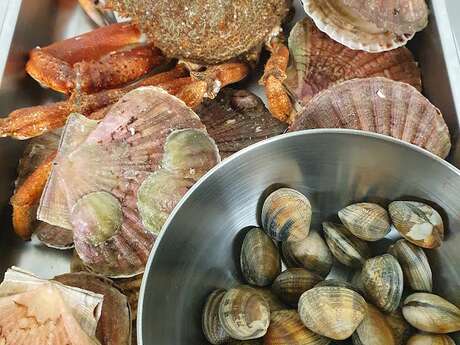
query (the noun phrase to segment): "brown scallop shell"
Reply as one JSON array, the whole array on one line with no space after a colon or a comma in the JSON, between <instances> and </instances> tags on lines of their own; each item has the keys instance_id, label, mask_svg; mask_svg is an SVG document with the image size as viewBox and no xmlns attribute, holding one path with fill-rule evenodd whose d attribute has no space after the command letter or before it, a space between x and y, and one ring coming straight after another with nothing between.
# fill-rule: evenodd
<instances>
[{"instance_id":1,"label":"brown scallop shell","mask_svg":"<svg viewBox=\"0 0 460 345\"><path fill-rule=\"evenodd\" d=\"M446 124L440 111L413 87L405 83L393 81L385 78L376 77L372 78L350 80L333 86L315 96L298 116L290 127L290 131L294 131L315 128L345 128L363 130L391 136L419 146L443 158L447 156L451 147L450 135Z\"/></svg>"},{"instance_id":2,"label":"brown scallop shell","mask_svg":"<svg viewBox=\"0 0 460 345\"><path fill-rule=\"evenodd\" d=\"M35 230L34 235L43 243L47 246L52 248L59 249L70 249L74 247L73 235L73 231L71 230L56 226L43 222L39 222L39 223Z\"/></svg>"},{"instance_id":3,"label":"brown scallop shell","mask_svg":"<svg viewBox=\"0 0 460 345\"><path fill-rule=\"evenodd\" d=\"M360 50L353 50L335 41L319 30L310 19L306 18L296 23L289 36L289 46L292 62L287 73L287 78L284 83L297 102L304 106L316 94L332 85L343 81L358 78L379 77L385 77L393 80L406 82L421 91L422 85L421 76L418 65L410 51L404 47L381 53L370 53Z\"/></svg>"}]
</instances>

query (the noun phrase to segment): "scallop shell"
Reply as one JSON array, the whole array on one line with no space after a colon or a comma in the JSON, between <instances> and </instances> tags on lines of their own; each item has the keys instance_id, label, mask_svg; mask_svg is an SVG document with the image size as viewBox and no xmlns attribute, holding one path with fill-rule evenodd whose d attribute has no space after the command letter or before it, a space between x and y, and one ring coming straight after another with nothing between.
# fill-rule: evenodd
<instances>
[{"instance_id":1,"label":"scallop shell","mask_svg":"<svg viewBox=\"0 0 460 345\"><path fill-rule=\"evenodd\" d=\"M270 321L270 325L264 338L264 345L283 345L287 344L292 345L326 345L330 343L330 339L328 339L311 331L303 325L296 310L282 310L271 313Z\"/></svg>"},{"instance_id":2,"label":"scallop shell","mask_svg":"<svg viewBox=\"0 0 460 345\"><path fill-rule=\"evenodd\" d=\"M316 287L305 292L301 297L299 301L298 311L303 324L312 331L316 333L335 340L341 340L349 338L363 320L367 313L367 305L365 301L359 294L352 290L342 287L324 286L322 287Z\"/></svg>"},{"instance_id":3,"label":"scallop shell","mask_svg":"<svg viewBox=\"0 0 460 345\"><path fill-rule=\"evenodd\" d=\"M408 340L407 345L456 345L454 340L450 337L446 335L427 334L421 333L420 334L416 334L414 335Z\"/></svg>"},{"instance_id":4,"label":"scallop shell","mask_svg":"<svg viewBox=\"0 0 460 345\"><path fill-rule=\"evenodd\" d=\"M302 293L310 289L323 279L323 278L315 273L309 271L302 268L289 268L280 274L275 280L272 286L273 292L285 303L289 305L295 305L297 304Z\"/></svg>"},{"instance_id":5,"label":"scallop shell","mask_svg":"<svg viewBox=\"0 0 460 345\"><path fill-rule=\"evenodd\" d=\"M270 311L268 303L259 295L255 289L244 285L228 290L223 297L219 309L219 317L221 324L226 332L233 338L239 340L244 340L255 339L264 336L268 328L270 320Z\"/></svg>"},{"instance_id":6,"label":"scallop shell","mask_svg":"<svg viewBox=\"0 0 460 345\"><path fill-rule=\"evenodd\" d=\"M367 260L363 266L361 274L362 283L366 292L366 294L373 303L382 310L386 312L391 312L397 309L400 303L403 290L403 273L401 267L396 259L391 254L385 254Z\"/></svg>"},{"instance_id":7,"label":"scallop shell","mask_svg":"<svg viewBox=\"0 0 460 345\"><path fill-rule=\"evenodd\" d=\"M226 332L223 328L220 322L219 317L219 309L222 299L226 292L226 290L222 289L217 289L210 294L207 299L202 313L202 329L204 334L206 338L210 343L214 345L225 344L229 342L231 338Z\"/></svg>"},{"instance_id":8,"label":"scallop shell","mask_svg":"<svg viewBox=\"0 0 460 345\"><path fill-rule=\"evenodd\" d=\"M405 319L414 327L422 331L433 333L448 333L460 331L460 308L449 302L443 298L434 294L419 292L411 295L406 298L403 303L402 310Z\"/></svg>"},{"instance_id":9,"label":"scallop shell","mask_svg":"<svg viewBox=\"0 0 460 345\"><path fill-rule=\"evenodd\" d=\"M265 106L261 99L254 94L246 90L237 90L229 88L224 88L219 93L215 99L207 99L195 110L206 127L209 134L215 141L219 149L220 154L223 159L238 151L262 140L284 133L288 126L274 118Z\"/></svg>"},{"instance_id":10,"label":"scallop shell","mask_svg":"<svg viewBox=\"0 0 460 345\"><path fill-rule=\"evenodd\" d=\"M412 332L412 328L403 317L401 308L399 308L394 311L390 313L383 314L388 324L392 330L394 337L396 345L406 345L407 340L411 336Z\"/></svg>"},{"instance_id":11,"label":"scallop shell","mask_svg":"<svg viewBox=\"0 0 460 345\"><path fill-rule=\"evenodd\" d=\"M411 52L404 47L381 53L370 53L360 50L352 50L335 41L319 30L310 19L306 18L296 23L289 36L289 47L292 63L287 70L287 78L284 83L290 93L302 106L306 105L314 95L334 84L355 78L384 77L394 80L408 83L421 91L422 85L420 71Z\"/></svg>"},{"instance_id":12,"label":"scallop shell","mask_svg":"<svg viewBox=\"0 0 460 345\"><path fill-rule=\"evenodd\" d=\"M432 290L432 272L426 255L422 248L416 246L404 239L399 240L389 248L388 253L394 256L400 264L404 274L405 281L413 290L431 292Z\"/></svg>"},{"instance_id":13,"label":"scallop shell","mask_svg":"<svg viewBox=\"0 0 460 345\"><path fill-rule=\"evenodd\" d=\"M355 236L366 241L376 241L385 237L390 232L390 223L389 216L386 210L379 205L371 203L358 203L347 206L338 212L338 216L347 229Z\"/></svg>"},{"instance_id":14,"label":"scallop shell","mask_svg":"<svg viewBox=\"0 0 460 345\"><path fill-rule=\"evenodd\" d=\"M376 308L370 304L367 305L367 314L352 336L353 345L396 345L394 335L391 328L387 322L384 315Z\"/></svg>"},{"instance_id":15,"label":"scallop shell","mask_svg":"<svg viewBox=\"0 0 460 345\"><path fill-rule=\"evenodd\" d=\"M96 336L102 345L127 345L131 344L131 328L132 324L131 319L131 313L127 297L118 290L114 285L112 281L106 278L89 273L79 272L81 273L70 273L54 277L53 279L65 285L91 291L104 296L101 314L96 331Z\"/></svg>"},{"instance_id":16,"label":"scallop shell","mask_svg":"<svg viewBox=\"0 0 460 345\"><path fill-rule=\"evenodd\" d=\"M333 86L321 92L313 98L296 118L289 130L294 131L315 128L345 128L369 131L394 137L419 146L443 158L447 156L451 147L451 142L447 126L440 111L413 87L407 84L380 77L349 80Z\"/></svg>"},{"instance_id":17,"label":"scallop shell","mask_svg":"<svg viewBox=\"0 0 460 345\"><path fill-rule=\"evenodd\" d=\"M51 224L73 229L76 250L84 263L97 273L113 277L124 277L142 273L153 242L167 216L193 183L220 160L216 146L206 132L197 115L182 102L159 88L151 87L142 87L128 93L115 104L105 118L98 124L74 114L68 121L57 159L40 204L39 218Z\"/></svg>"},{"instance_id":18,"label":"scallop shell","mask_svg":"<svg viewBox=\"0 0 460 345\"><path fill-rule=\"evenodd\" d=\"M270 310L270 312L288 309L288 307L273 293L269 287L265 288L261 287L258 287L254 288L264 300L268 303Z\"/></svg>"},{"instance_id":19,"label":"scallop shell","mask_svg":"<svg viewBox=\"0 0 460 345\"><path fill-rule=\"evenodd\" d=\"M283 260L288 267L301 267L314 272L324 277L328 275L332 266L332 254L322 237L316 231L310 231L308 237L301 241L293 241L289 240L282 242L282 250Z\"/></svg>"},{"instance_id":20,"label":"scallop shell","mask_svg":"<svg viewBox=\"0 0 460 345\"><path fill-rule=\"evenodd\" d=\"M439 213L430 206L421 202L409 201L395 201L389 204L390 215L395 227L400 233L404 237L409 241L418 246L426 248L436 248L441 246L444 236L444 228L443 221Z\"/></svg>"},{"instance_id":21,"label":"scallop shell","mask_svg":"<svg viewBox=\"0 0 460 345\"><path fill-rule=\"evenodd\" d=\"M366 242L354 236L342 225L327 222L323 222L323 228L327 245L337 260L346 266L358 268L364 263L366 259L370 257L370 249Z\"/></svg>"},{"instance_id":22,"label":"scallop shell","mask_svg":"<svg viewBox=\"0 0 460 345\"><path fill-rule=\"evenodd\" d=\"M408 7L395 4L395 1L386 1L334 0L303 0L304 9L313 20L320 30L328 34L331 38L352 49L368 51L373 53L391 50L403 46L414 36L415 32L424 28L427 24L428 9L425 3L423 7L420 0L406 1ZM408 19L408 9L418 5L416 10L417 17L421 17L413 23L411 30L401 30L407 28L407 24L402 18ZM379 20L375 20L377 16L381 16Z\"/></svg>"},{"instance_id":23,"label":"scallop shell","mask_svg":"<svg viewBox=\"0 0 460 345\"><path fill-rule=\"evenodd\" d=\"M142 274L127 278L120 278L113 280L116 285L128 299L128 302L130 306L133 321L137 320L137 310L138 306L139 294L143 276Z\"/></svg>"},{"instance_id":24,"label":"scallop shell","mask_svg":"<svg viewBox=\"0 0 460 345\"><path fill-rule=\"evenodd\" d=\"M44 222L39 222L39 223L35 230L34 234L41 242L47 246L52 248L65 250L66 249L70 249L74 247L73 235L73 231L71 230L56 226L54 226Z\"/></svg>"},{"instance_id":25,"label":"scallop shell","mask_svg":"<svg viewBox=\"0 0 460 345\"><path fill-rule=\"evenodd\" d=\"M271 238L277 241L283 241L289 239L292 241L301 241L307 238L310 228L312 211L310 202L302 193L290 188L280 188L269 195L265 200L262 208L261 219L263 228Z\"/></svg>"},{"instance_id":26,"label":"scallop shell","mask_svg":"<svg viewBox=\"0 0 460 345\"><path fill-rule=\"evenodd\" d=\"M327 279L322 281L315 285L315 287L331 286L334 287L341 287L349 289L354 291L362 295L362 292L356 287L352 284L352 283L336 279Z\"/></svg>"}]
</instances>

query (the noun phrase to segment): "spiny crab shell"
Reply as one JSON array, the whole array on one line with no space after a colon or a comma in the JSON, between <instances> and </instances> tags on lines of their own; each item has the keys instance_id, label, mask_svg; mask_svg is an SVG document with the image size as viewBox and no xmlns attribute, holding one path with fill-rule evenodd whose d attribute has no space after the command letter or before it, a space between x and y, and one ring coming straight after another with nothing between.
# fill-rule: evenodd
<instances>
[{"instance_id":1,"label":"spiny crab shell","mask_svg":"<svg viewBox=\"0 0 460 345\"><path fill-rule=\"evenodd\" d=\"M75 248L82 261L95 272L110 277L132 276L143 272L147 258L154 241L167 217L177 203L190 187L206 172L220 161L218 150L213 140L208 135L198 116L181 101L156 87L143 87L130 92L111 108L110 113L99 123L74 114L68 121L55 164L41 200L38 215L40 219L55 225L73 229L74 233Z\"/></svg>"},{"instance_id":2,"label":"spiny crab shell","mask_svg":"<svg viewBox=\"0 0 460 345\"><path fill-rule=\"evenodd\" d=\"M186 1L152 0L141 1L135 0L108 0L108 5L126 17L130 17L139 24L143 32L152 39L165 55L204 65L215 64L229 60L261 47L265 39L274 33L278 33L280 25L289 11L291 0L235 0L222 2L221 0L194 0Z\"/></svg>"}]
</instances>

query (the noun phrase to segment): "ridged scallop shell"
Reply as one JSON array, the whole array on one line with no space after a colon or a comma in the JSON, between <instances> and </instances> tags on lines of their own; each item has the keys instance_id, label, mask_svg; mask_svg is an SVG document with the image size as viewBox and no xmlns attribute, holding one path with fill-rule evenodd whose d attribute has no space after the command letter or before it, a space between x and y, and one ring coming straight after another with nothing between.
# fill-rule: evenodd
<instances>
[{"instance_id":1,"label":"ridged scallop shell","mask_svg":"<svg viewBox=\"0 0 460 345\"><path fill-rule=\"evenodd\" d=\"M281 245L284 264L289 267L301 267L314 272L324 277L328 275L332 266L332 254L322 237L316 231L310 231L308 237L301 241L290 241L292 240L283 241Z\"/></svg>"},{"instance_id":2,"label":"ridged scallop shell","mask_svg":"<svg viewBox=\"0 0 460 345\"><path fill-rule=\"evenodd\" d=\"M275 280L272 286L273 292L285 303L291 305L295 305L297 304L302 293L312 288L323 279L322 277L317 274L302 268L289 268L281 273Z\"/></svg>"},{"instance_id":3,"label":"ridged scallop shell","mask_svg":"<svg viewBox=\"0 0 460 345\"><path fill-rule=\"evenodd\" d=\"M226 292L226 290L222 289L217 289L210 294L207 299L203 309L202 316L202 327L203 333L209 342L214 345L225 344L229 342L231 338L226 332L222 326L219 319L219 309L222 299Z\"/></svg>"},{"instance_id":4,"label":"ridged scallop shell","mask_svg":"<svg viewBox=\"0 0 460 345\"><path fill-rule=\"evenodd\" d=\"M143 276L142 274L131 277L125 278L118 278L113 280L116 285L128 299L128 302L130 306L133 321L137 320L137 314L139 295L141 285Z\"/></svg>"},{"instance_id":5,"label":"ridged scallop shell","mask_svg":"<svg viewBox=\"0 0 460 345\"><path fill-rule=\"evenodd\" d=\"M116 288L111 280L94 274L81 272L82 273L70 273L54 277L53 279L65 285L79 288L103 295L104 296L101 314L96 331L96 336L102 345L127 345L131 344L131 325L132 327L131 313L127 297Z\"/></svg>"},{"instance_id":6,"label":"ridged scallop shell","mask_svg":"<svg viewBox=\"0 0 460 345\"><path fill-rule=\"evenodd\" d=\"M259 286L269 286L281 272L281 261L278 249L277 247L270 237L260 228L253 228L245 236L242 246L240 258L241 269L244 277L249 284Z\"/></svg>"},{"instance_id":7,"label":"ridged scallop shell","mask_svg":"<svg viewBox=\"0 0 460 345\"><path fill-rule=\"evenodd\" d=\"M270 310L270 312L281 310L288 309L288 308L275 293L271 291L270 287L256 287L254 288L261 297L268 303Z\"/></svg>"},{"instance_id":8,"label":"ridged scallop shell","mask_svg":"<svg viewBox=\"0 0 460 345\"><path fill-rule=\"evenodd\" d=\"M414 35L418 31L422 29L427 25L428 9L423 0L406 0L406 6L402 6L401 2L389 1L333 0L303 0L304 9L313 20L320 30L326 33L333 39L352 49L368 51L373 53L391 50L405 45ZM411 27L411 20L407 24L408 17L417 14L417 18L413 18L414 22ZM416 6L415 12L408 12ZM407 28L411 30L402 30Z\"/></svg>"},{"instance_id":9,"label":"ridged scallop shell","mask_svg":"<svg viewBox=\"0 0 460 345\"><path fill-rule=\"evenodd\" d=\"M385 254L367 260L363 266L361 274L362 283L368 297L377 307L386 312L391 312L397 309L400 303L403 290L403 273L401 267L396 259L391 254Z\"/></svg>"},{"instance_id":10,"label":"ridged scallop shell","mask_svg":"<svg viewBox=\"0 0 460 345\"><path fill-rule=\"evenodd\" d=\"M392 330L394 337L396 345L406 345L407 340L411 336L412 332L412 328L403 317L401 308L399 308L394 311L390 313L383 314L388 324Z\"/></svg>"},{"instance_id":11,"label":"ridged scallop shell","mask_svg":"<svg viewBox=\"0 0 460 345\"><path fill-rule=\"evenodd\" d=\"M359 268L364 263L366 259L370 257L370 249L366 242L354 236L342 225L328 222L322 223L327 245L336 259L343 264L350 267Z\"/></svg>"},{"instance_id":12,"label":"ridged scallop shell","mask_svg":"<svg viewBox=\"0 0 460 345\"><path fill-rule=\"evenodd\" d=\"M408 340L407 345L456 345L455 341L450 337L446 335L419 333L421 334L416 334L414 335Z\"/></svg>"},{"instance_id":13,"label":"ridged scallop shell","mask_svg":"<svg viewBox=\"0 0 460 345\"><path fill-rule=\"evenodd\" d=\"M219 319L225 331L233 338L239 340L246 340L259 338L265 335L269 325L270 319L270 311L268 303L252 288L248 286L242 285L228 290L223 297L219 309Z\"/></svg>"},{"instance_id":14,"label":"ridged scallop shell","mask_svg":"<svg viewBox=\"0 0 460 345\"><path fill-rule=\"evenodd\" d=\"M349 338L363 320L367 313L367 305L365 301L359 294L352 290L342 287L324 286L322 287L316 287L305 292L300 298L298 309L300 317L304 325L311 330L316 333L335 340L341 340Z\"/></svg>"},{"instance_id":15,"label":"ridged scallop shell","mask_svg":"<svg viewBox=\"0 0 460 345\"><path fill-rule=\"evenodd\" d=\"M336 279L327 279L322 281L315 285L315 287L331 286L334 287L341 287L349 289L354 291L362 295L362 292L356 287L352 284L352 283Z\"/></svg>"},{"instance_id":16,"label":"ridged scallop shell","mask_svg":"<svg viewBox=\"0 0 460 345\"><path fill-rule=\"evenodd\" d=\"M393 81L385 78L375 77L376 78L354 79L337 84L317 94L298 115L289 130L293 131L316 128L345 128L369 131L394 137L419 146L443 158L447 156L451 147L449 131L441 113L434 105L413 87L405 83Z\"/></svg>"},{"instance_id":17,"label":"ridged scallop shell","mask_svg":"<svg viewBox=\"0 0 460 345\"><path fill-rule=\"evenodd\" d=\"M410 51L404 47L381 53L370 53L360 50L353 50L335 41L319 30L310 19L306 18L296 23L289 36L289 48L292 59L292 63L287 72L287 78L284 83L290 92L299 103L304 106L316 94L334 84L355 78L384 77L394 80L408 83L421 91L422 85L420 71Z\"/></svg>"},{"instance_id":18,"label":"ridged scallop shell","mask_svg":"<svg viewBox=\"0 0 460 345\"><path fill-rule=\"evenodd\" d=\"M389 216L386 210L379 205L371 203L358 203L347 206L338 212L338 216L347 229L355 236L366 241L376 241L385 237L390 232L390 223Z\"/></svg>"},{"instance_id":19,"label":"ridged scallop shell","mask_svg":"<svg viewBox=\"0 0 460 345\"><path fill-rule=\"evenodd\" d=\"M238 151L262 140L284 133L288 126L274 118L265 106L261 99L254 94L246 90L237 90L229 88L224 88L219 93L215 99L205 99L203 103L196 109L196 112L205 126L209 134L215 141L219 149L220 154L223 159Z\"/></svg>"},{"instance_id":20,"label":"ridged scallop shell","mask_svg":"<svg viewBox=\"0 0 460 345\"><path fill-rule=\"evenodd\" d=\"M34 232L34 236L36 236L41 242L47 246L52 248L65 250L66 249L70 249L74 247L73 235L73 231L71 230L56 226L40 221Z\"/></svg>"},{"instance_id":21,"label":"ridged scallop shell","mask_svg":"<svg viewBox=\"0 0 460 345\"><path fill-rule=\"evenodd\" d=\"M449 302L443 298L434 294L419 292L411 295L406 298L403 303L402 310L405 319L414 327L422 331L433 333L448 333L460 331L460 308Z\"/></svg>"},{"instance_id":22,"label":"ridged scallop shell","mask_svg":"<svg viewBox=\"0 0 460 345\"><path fill-rule=\"evenodd\" d=\"M416 245L425 248L436 248L441 246L444 236L444 228L443 221L439 213L429 205L420 202L410 201L395 201L389 204L389 210L391 218L395 227L404 238Z\"/></svg>"},{"instance_id":23,"label":"ridged scallop shell","mask_svg":"<svg viewBox=\"0 0 460 345\"><path fill-rule=\"evenodd\" d=\"M394 256L400 264L404 274L405 281L413 290L431 292L432 290L432 272L426 255L423 249L412 244L405 239L401 239L391 246L389 248L388 253Z\"/></svg>"},{"instance_id":24,"label":"ridged scallop shell","mask_svg":"<svg viewBox=\"0 0 460 345\"><path fill-rule=\"evenodd\" d=\"M396 345L394 335L383 314L376 308L370 304L367 305L367 314L352 336L353 345Z\"/></svg>"},{"instance_id":25,"label":"ridged scallop shell","mask_svg":"<svg viewBox=\"0 0 460 345\"><path fill-rule=\"evenodd\" d=\"M287 345L285 344L294 345L326 345L330 343L330 339L328 339L311 331L303 325L296 310L280 310L282 311L277 311L271 314L270 325L266 334L264 337L264 345Z\"/></svg>"},{"instance_id":26,"label":"ridged scallop shell","mask_svg":"<svg viewBox=\"0 0 460 345\"><path fill-rule=\"evenodd\" d=\"M153 242L163 223L176 204L193 184L197 180L220 160L216 145L206 132L197 115L182 102L159 88L143 87L130 92L120 99L99 124L77 115L71 116L67 124L57 159L40 204L39 217L51 224L73 229L76 250L84 263L97 273L113 277L129 276L142 273Z\"/></svg>"}]
</instances>

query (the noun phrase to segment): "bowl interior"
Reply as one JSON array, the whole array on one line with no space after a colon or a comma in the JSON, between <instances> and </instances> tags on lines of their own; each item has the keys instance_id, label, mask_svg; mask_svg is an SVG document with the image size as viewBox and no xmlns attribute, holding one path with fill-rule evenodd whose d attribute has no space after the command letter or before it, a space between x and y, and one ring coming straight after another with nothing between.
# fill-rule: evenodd
<instances>
[{"instance_id":1,"label":"bowl interior","mask_svg":"<svg viewBox=\"0 0 460 345\"><path fill-rule=\"evenodd\" d=\"M194 186L169 218L151 255L143 283L138 318L138 337L142 345L195 345L206 343L201 332L201 309L207 295L215 288L228 288L235 285L241 278L238 266L239 248L246 227L259 224L259 214L264 197L272 190L282 186L290 186L307 195L313 207L312 229L319 229L322 221L336 219L336 211L353 202L372 201L385 205L395 199L413 199L426 201L440 212L446 225L445 241L440 249L427 251L434 275L434 288L437 293L460 305L460 206L460 172L445 162L418 148L384 136L349 130L311 130L284 135L251 147L225 161ZM399 235L393 230L386 239L374 247L374 255L381 253ZM338 264L331 274L347 278L345 271ZM453 336L460 342L460 335Z\"/></svg>"}]
</instances>

